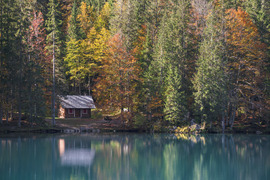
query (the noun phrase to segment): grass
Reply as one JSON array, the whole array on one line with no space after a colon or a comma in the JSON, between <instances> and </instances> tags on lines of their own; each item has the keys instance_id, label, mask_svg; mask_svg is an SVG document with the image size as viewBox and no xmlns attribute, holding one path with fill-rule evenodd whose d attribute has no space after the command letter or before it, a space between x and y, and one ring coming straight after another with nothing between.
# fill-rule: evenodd
<instances>
[{"instance_id":1,"label":"grass","mask_svg":"<svg viewBox=\"0 0 270 180\"><path fill-rule=\"evenodd\" d=\"M59 124L66 126L73 127L77 127L77 128L79 127L88 125L97 121L92 119L76 118L67 118L65 119L58 119L56 123Z\"/></svg>"},{"instance_id":2,"label":"grass","mask_svg":"<svg viewBox=\"0 0 270 180\"><path fill-rule=\"evenodd\" d=\"M48 116L44 118L47 119L52 119L51 115L50 117ZM62 118L56 117L54 118L57 120Z\"/></svg>"}]
</instances>

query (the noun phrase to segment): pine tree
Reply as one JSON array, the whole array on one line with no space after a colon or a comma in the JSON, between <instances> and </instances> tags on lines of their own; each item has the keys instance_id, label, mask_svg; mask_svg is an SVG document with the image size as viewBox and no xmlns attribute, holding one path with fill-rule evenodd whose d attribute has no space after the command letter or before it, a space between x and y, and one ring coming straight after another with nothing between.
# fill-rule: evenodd
<instances>
[{"instance_id":1,"label":"pine tree","mask_svg":"<svg viewBox=\"0 0 270 180\"><path fill-rule=\"evenodd\" d=\"M228 82L227 77L225 71L226 63L226 59L224 55L224 50L221 31L220 27L218 27L217 18L213 15L216 13L212 10L208 16L206 23L206 27L203 33L203 41L201 42L199 51L200 53L199 58L197 64L197 72L194 78L194 84L195 92L194 94L195 98L195 102L199 107L202 121L207 121L211 122L213 119L215 120L222 116L222 121L223 131L225 126L224 122L226 106L228 101L228 97L227 86Z\"/></svg>"},{"instance_id":2,"label":"pine tree","mask_svg":"<svg viewBox=\"0 0 270 180\"><path fill-rule=\"evenodd\" d=\"M163 112L164 105L163 94L165 90L164 89L164 83L166 75L166 70L165 72L166 65L166 61L164 57L166 47L165 46L167 37L168 27L167 23L168 21L168 16L166 12L163 17L162 22L160 26L160 29L157 42L154 47L153 58L148 68L144 74L144 88L146 92L146 97L143 99L146 99L146 113L148 117L148 121L153 121L152 118L153 116L154 120L161 119L164 113Z\"/></svg>"},{"instance_id":3,"label":"pine tree","mask_svg":"<svg viewBox=\"0 0 270 180\"><path fill-rule=\"evenodd\" d=\"M182 88L183 84L182 80L181 75L177 66L173 68L170 64L167 71L166 83L165 98L165 107L164 109L165 119L172 122L172 124L176 124L184 119L187 112L186 105L185 97L185 93Z\"/></svg>"},{"instance_id":4,"label":"pine tree","mask_svg":"<svg viewBox=\"0 0 270 180\"><path fill-rule=\"evenodd\" d=\"M78 14L78 12L76 0L73 3L71 14L70 16L70 20L68 24L68 40L73 39L78 40L80 35L79 23L77 18Z\"/></svg>"},{"instance_id":5,"label":"pine tree","mask_svg":"<svg viewBox=\"0 0 270 180\"><path fill-rule=\"evenodd\" d=\"M179 1L172 1L173 7L172 11L167 13L168 15L165 14L162 20L162 24L158 40L155 51L156 51L155 60L152 64L155 66L158 71L159 76L159 80L158 80L162 95L165 100L165 110L164 108L165 115L170 113L170 116L165 116L167 120L171 121L176 122L181 119L185 119L187 112L187 95L188 87L185 82L188 82L187 69L187 65L189 41L188 40L189 38L187 22L189 21L189 10L190 6L189 2L185 0ZM176 104L176 98L178 103L182 104L174 107L178 109L170 111L172 104ZM178 73L177 78L169 81L168 78L173 78L171 74L175 75L176 71ZM170 82L170 86L167 85L166 82ZM178 117L175 120L171 117Z\"/></svg>"},{"instance_id":6,"label":"pine tree","mask_svg":"<svg viewBox=\"0 0 270 180\"><path fill-rule=\"evenodd\" d=\"M5 5L3 1L1 0L0 2L1 14L0 19L1 17L0 24L1 22L0 29L0 86L3 87L5 86L3 86L4 84L3 80L4 72L3 74L4 70L3 63L4 59L3 52L4 54L3 50L4 46L3 41L3 35L4 31L3 27L4 23L3 24L4 20L3 16L4 14L4 5ZM1 87L0 92L0 124L4 123L2 122L3 118L3 104L2 106L3 100L3 90Z\"/></svg>"},{"instance_id":7,"label":"pine tree","mask_svg":"<svg viewBox=\"0 0 270 180\"><path fill-rule=\"evenodd\" d=\"M16 110L19 114L18 123L19 128L21 125L21 121L22 113L25 113L26 106L27 108L31 102L26 99L28 96L26 87L28 87L33 77L27 75L26 69L31 65L27 63L27 58L28 46L25 46L24 43L27 39L25 33L29 24L28 19L33 7L31 2L27 1L21 1L11 0L9 1L1 1L1 57L1 77L0 81L1 87L0 98L1 108L1 114L5 113L7 122L8 122L8 119L13 118L13 114Z\"/></svg>"},{"instance_id":8,"label":"pine tree","mask_svg":"<svg viewBox=\"0 0 270 180\"><path fill-rule=\"evenodd\" d=\"M47 73L50 65L46 56L46 50L44 50L46 38L45 34L44 21L42 13L35 10L34 9L32 14L29 18L30 25L24 36L26 37L24 44L26 48L27 54L27 58L26 62L27 66L24 68L25 74L25 78L27 79L27 83L25 83L26 89L27 90L24 94L24 97L27 97L28 104L23 111L29 115L29 120L32 126L34 121L36 121L38 117L45 117L45 112L46 106L45 108L46 97L45 95L47 90L46 86L48 85L45 80L50 77Z\"/></svg>"},{"instance_id":9,"label":"pine tree","mask_svg":"<svg viewBox=\"0 0 270 180\"><path fill-rule=\"evenodd\" d=\"M58 70L58 74L60 77L59 72L60 74L59 69L61 64L61 60L60 56L61 52L60 53L61 39L61 24L62 24L60 12L58 8L60 3L56 0L50 0L48 4L49 10L47 15L46 28L48 34L47 39L47 48L49 52L50 53L48 54L52 56L53 66L53 80L52 107L52 124L55 125L55 92L56 86L55 88L56 80L55 81L56 74L56 69Z\"/></svg>"},{"instance_id":10,"label":"pine tree","mask_svg":"<svg viewBox=\"0 0 270 180\"><path fill-rule=\"evenodd\" d=\"M119 33L126 38L124 43L128 50L129 51L133 49L134 49L134 43L138 34L137 33L140 27L140 26L137 21L135 11L135 1L129 0L125 1L121 0L117 0L115 4L114 5L113 17L112 17L110 22L111 26L111 30L112 34L115 34Z\"/></svg>"}]
</instances>

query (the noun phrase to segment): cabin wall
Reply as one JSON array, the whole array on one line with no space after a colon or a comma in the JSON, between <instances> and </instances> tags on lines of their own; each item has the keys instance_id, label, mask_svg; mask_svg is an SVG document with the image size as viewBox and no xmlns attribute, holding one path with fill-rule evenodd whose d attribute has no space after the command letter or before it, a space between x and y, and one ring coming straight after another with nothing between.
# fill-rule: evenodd
<instances>
[{"instance_id":1,"label":"cabin wall","mask_svg":"<svg viewBox=\"0 0 270 180\"><path fill-rule=\"evenodd\" d=\"M85 114L83 113L83 109L75 109L75 111L73 109L73 113L74 112L73 114L69 114L69 110L68 108L64 108L60 106L58 116L60 118L86 118L91 118L91 109L86 109L87 113ZM75 117L74 116L74 114L75 112Z\"/></svg>"},{"instance_id":2,"label":"cabin wall","mask_svg":"<svg viewBox=\"0 0 270 180\"><path fill-rule=\"evenodd\" d=\"M65 118L74 118L74 111L73 109L73 114L69 114L68 110L69 112L69 109L67 108L65 108Z\"/></svg>"},{"instance_id":3,"label":"cabin wall","mask_svg":"<svg viewBox=\"0 0 270 180\"><path fill-rule=\"evenodd\" d=\"M91 109L87 109L87 114L83 114L82 112L82 118L91 118Z\"/></svg>"},{"instance_id":4,"label":"cabin wall","mask_svg":"<svg viewBox=\"0 0 270 180\"><path fill-rule=\"evenodd\" d=\"M81 109L75 109L75 116L76 118L80 118L81 117L80 113L81 115Z\"/></svg>"}]
</instances>

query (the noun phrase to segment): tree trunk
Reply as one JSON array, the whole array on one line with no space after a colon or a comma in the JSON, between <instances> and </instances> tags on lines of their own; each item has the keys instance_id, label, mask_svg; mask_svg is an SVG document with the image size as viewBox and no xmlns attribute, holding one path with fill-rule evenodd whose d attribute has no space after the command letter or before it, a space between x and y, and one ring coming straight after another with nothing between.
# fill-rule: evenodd
<instances>
[{"instance_id":1,"label":"tree trunk","mask_svg":"<svg viewBox=\"0 0 270 180\"><path fill-rule=\"evenodd\" d=\"M33 117L32 106L30 109L30 124L32 128L33 126Z\"/></svg>"},{"instance_id":2,"label":"tree trunk","mask_svg":"<svg viewBox=\"0 0 270 180\"><path fill-rule=\"evenodd\" d=\"M1 16L0 17L1 17L0 34L1 34L0 39L0 47L1 45L0 50L1 48L0 53L0 59L1 57L0 63L1 61L0 68L0 72L3 72L1 70L3 63L2 53L4 53L2 51L3 47L2 49L3 45L3 28L2 30L3 24L3 1L1 0L1 7L0 5L1 9ZM2 75L1 78L2 80ZM1 80L0 82L2 82Z\"/></svg>"},{"instance_id":3,"label":"tree trunk","mask_svg":"<svg viewBox=\"0 0 270 180\"><path fill-rule=\"evenodd\" d=\"M19 95L18 99L19 113L18 127L21 127L21 103L22 105L21 99L22 79L22 64L23 66L22 59L22 25L21 27L22 19L22 12L20 12L20 53L19 58L20 64L19 77L20 75L19 84L19 93L18 97ZM22 6L20 9L21 11ZM20 5L21 7L21 4Z\"/></svg>"},{"instance_id":4,"label":"tree trunk","mask_svg":"<svg viewBox=\"0 0 270 180\"><path fill-rule=\"evenodd\" d=\"M76 88L75 79L73 82L73 87L71 87L72 91L72 92L76 92Z\"/></svg>"},{"instance_id":5,"label":"tree trunk","mask_svg":"<svg viewBox=\"0 0 270 180\"><path fill-rule=\"evenodd\" d=\"M230 120L230 127L232 130L233 126L235 119L236 111L236 107L234 106L233 105L232 112Z\"/></svg>"},{"instance_id":6,"label":"tree trunk","mask_svg":"<svg viewBox=\"0 0 270 180\"><path fill-rule=\"evenodd\" d=\"M34 116L36 120L37 117L37 111L36 104L35 102L34 109Z\"/></svg>"},{"instance_id":7,"label":"tree trunk","mask_svg":"<svg viewBox=\"0 0 270 180\"><path fill-rule=\"evenodd\" d=\"M30 117L29 117L31 128L33 125L33 112L32 108L33 110L32 103L32 95L31 84L29 87L29 94L30 92L29 97L29 105Z\"/></svg>"},{"instance_id":8,"label":"tree trunk","mask_svg":"<svg viewBox=\"0 0 270 180\"><path fill-rule=\"evenodd\" d=\"M3 114L2 105L0 101L0 124L4 123L3 122Z\"/></svg>"},{"instance_id":9,"label":"tree trunk","mask_svg":"<svg viewBox=\"0 0 270 180\"><path fill-rule=\"evenodd\" d=\"M121 112L120 121L121 121L124 126L125 124L123 120L123 107L121 107Z\"/></svg>"},{"instance_id":10,"label":"tree trunk","mask_svg":"<svg viewBox=\"0 0 270 180\"><path fill-rule=\"evenodd\" d=\"M52 95L52 125L55 126L55 39L54 34L55 28L53 31L53 88L52 92L53 90Z\"/></svg>"},{"instance_id":11,"label":"tree trunk","mask_svg":"<svg viewBox=\"0 0 270 180\"><path fill-rule=\"evenodd\" d=\"M226 114L225 119L226 125L224 126L229 126L230 117L231 109L231 105L229 102L228 107L229 109Z\"/></svg>"},{"instance_id":12,"label":"tree trunk","mask_svg":"<svg viewBox=\"0 0 270 180\"><path fill-rule=\"evenodd\" d=\"M89 92L89 97L91 94L91 86L90 82L91 84L91 79L90 78L92 77L89 77L88 87L89 89L88 88Z\"/></svg>"},{"instance_id":13,"label":"tree trunk","mask_svg":"<svg viewBox=\"0 0 270 180\"><path fill-rule=\"evenodd\" d=\"M1 34L0 39L0 78L1 76L0 81L1 84L2 82L2 75L1 75L3 71L2 70L3 62L2 53L3 53L2 51L3 47L2 49L3 45L3 34L2 36L3 32L2 34L3 28L2 30L3 24L3 1L1 0L1 14L0 18L1 16L0 34ZM2 124L3 117L2 110L3 112L2 107L2 93L0 96L0 124Z\"/></svg>"},{"instance_id":14,"label":"tree trunk","mask_svg":"<svg viewBox=\"0 0 270 180\"><path fill-rule=\"evenodd\" d=\"M13 120L14 115L13 117L13 112L14 108L13 110L13 104L11 104L11 108L10 119Z\"/></svg>"},{"instance_id":15,"label":"tree trunk","mask_svg":"<svg viewBox=\"0 0 270 180\"><path fill-rule=\"evenodd\" d=\"M151 93L149 93L151 92L147 93L147 102L146 100L147 108L146 112L147 110L147 118L148 122L151 122L151 110L150 106L151 100Z\"/></svg>"},{"instance_id":16,"label":"tree trunk","mask_svg":"<svg viewBox=\"0 0 270 180\"><path fill-rule=\"evenodd\" d=\"M233 109L234 106L231 104L230 103L229 112L229 125L231 125L233 116L233 111L234 107Z\"/></svg>"},{"instance_id":17,"label":"tree trunk","mask_svg":"<svg viewBox=\"0 0 270 180\"><path fill-rule=\"evenodd\" d=\"M81 83L79 81L79 95L81 95Z\"/></svg>"}]
</instances>

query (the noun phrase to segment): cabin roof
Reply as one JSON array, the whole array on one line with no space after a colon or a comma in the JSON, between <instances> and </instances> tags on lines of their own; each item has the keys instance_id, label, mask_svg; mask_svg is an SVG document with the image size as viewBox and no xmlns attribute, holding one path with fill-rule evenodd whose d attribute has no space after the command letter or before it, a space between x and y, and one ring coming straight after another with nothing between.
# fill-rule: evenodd
<instances>
[{"instance_id":1,"label":"cabin roof","mask_svg":"<svg viewBox=\"0 0 270 180\"><path fill-rule=\"evenodd\" d=\"M84 109L96 109L92 96L73 95L67 95L65 96L61 96L59 97L61 106L64 108Z\"/></svg>"}]
</instances>

